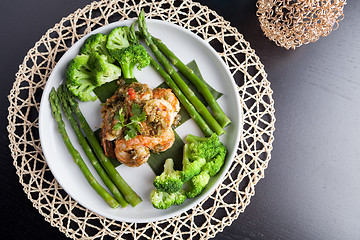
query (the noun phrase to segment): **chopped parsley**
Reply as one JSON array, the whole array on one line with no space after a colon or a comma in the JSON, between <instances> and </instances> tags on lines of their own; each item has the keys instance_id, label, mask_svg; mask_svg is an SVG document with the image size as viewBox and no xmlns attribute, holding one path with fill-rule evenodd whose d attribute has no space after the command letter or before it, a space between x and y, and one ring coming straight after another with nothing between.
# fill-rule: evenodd
<instances>
[{"instance_id":1,"label":"chopped parsley","mask_svg":"<svg viewBox=\"0 0 360 240\"><path fill-rule=\"evenodd\" d=\"M124 139L127 140L131 139L137 136L138 133L140 133L140 122L142 122L146 120L146 114L138 104L134 103L131 107L131 111L132 115L129 120L130 120L130 122L125 124L125 115L123 111L123 108L120 109L118 113L115 117L119 120L113 127L113 130L120 130L125 127L124 134Z\"/></svg>"}]
</instances>

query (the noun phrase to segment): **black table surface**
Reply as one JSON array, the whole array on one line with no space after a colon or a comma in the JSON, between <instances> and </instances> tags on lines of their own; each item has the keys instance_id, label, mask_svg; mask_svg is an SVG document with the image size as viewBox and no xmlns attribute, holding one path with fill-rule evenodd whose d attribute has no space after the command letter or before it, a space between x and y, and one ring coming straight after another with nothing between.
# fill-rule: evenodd
<instances>
[{"instance_id":1,"label":"black table surface","mask_svg":"<svg viewBox=\"0 0 360 240\"><path fill-rule=\"evenodd\" d=\"M345 17L336 31L314 43L303 46L295 50L287 50L277 46L264 36L256 16L256 1L248 0L200 0L201 4L206 5L227 20L243 34L263 63L274 93L276 120L272 156L264 178L256 186L256 193L243 214L222 232L217 234L215 238L219 240L232 239L360 239L360 110L360 0L349 1L344 10ZM42 35L63 17L88 4L89 0L34 0L28 1L13 0L0 2L1 16L0 14L1 82L5 85L0 88L1 103L1 139L0 184L1 188L0 207L1 218L0 233L1 239L66 239L65 235L45 221L27 198L19 182L10 153L7 127L8 103L7 97L14 81L18 68L27 52Z\"/></svg>"}]
</instances>

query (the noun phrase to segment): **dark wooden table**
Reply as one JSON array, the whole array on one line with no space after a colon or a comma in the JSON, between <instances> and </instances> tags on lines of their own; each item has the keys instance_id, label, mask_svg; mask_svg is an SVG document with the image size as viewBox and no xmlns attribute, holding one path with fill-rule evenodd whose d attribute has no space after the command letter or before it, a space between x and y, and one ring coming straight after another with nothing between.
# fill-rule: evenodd
<instances>
[{"instance_id":1,"label":"dark wooden table","mask_svg":"<svg viewBox=\"0 0 360 240\"><path fill-rule=\"evenodd\" d=\"M271 161L263 179L256 186L256 194L244 213L221 233L216 234L217 239L360 239L360 97L360 1L349 1L344 10L345 18L340 24L340 28L318 42L303 46L295 51L280 48L263 36L256 15L255 1L247 0L200 0L201 3L216 11L238 29L256 52L264 65L273 89L277 121ZM9 141L6 132L8 108L7 96L15 79L14 75L27 52L43 34L63 17L90 2L86 0L62 0L58 1L40 0L24 1L1 1L0 29L1 65L1 140L0 183L1 189L0 206L1 218L0 239L66 239L65 235L45 221L26 197L18 180L8 147Z\"/></svg>"}]
</instances>

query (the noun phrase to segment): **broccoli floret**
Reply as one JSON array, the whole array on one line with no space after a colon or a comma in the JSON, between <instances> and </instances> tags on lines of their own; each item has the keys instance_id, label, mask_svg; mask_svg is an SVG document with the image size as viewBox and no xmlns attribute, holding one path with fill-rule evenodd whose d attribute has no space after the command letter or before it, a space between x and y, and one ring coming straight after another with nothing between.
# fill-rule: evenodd
<instances>
[{"instance_id":1,"label":"broccoli floret","mask_svg":"<svg viewBox=\"0 0 360 240\"><path fill-rule=\"evenodd\" d=\"M123 74L124 79L134 78L134 70L136 65L139 70L140 70L150 64L150 57L147 52L145 48L140 44L134 44L124 48L123 48L119 50L113 50L112 54L113 54L114 58L118 61L121 67Z\"/></svg>"},{"instance_id":2,"label":"broccoli floret","mask_svg":"<svg viewBox=\"0 0 360 240\"><path fill-rule=\"evenodd\" d=\"M150 57L145 49L142 45L138 43L137 39L134 35L134 29L131 34L129 27L125 26L116 28L109 34L106 46L111 56L115 58L119 63L122 70L123 77L126 79L134 78L134 71L135 65L140 70L150 64Z\"/></svg>"},{"instance_id":3,"label":"broccoli floret","mask_svg":"<svg viewBox=\"0 0 360 240\"><path fill-rule=\"evenodd\" d=\"M189 145L187 144L185 144L183 150L183 161L182 159L183 168L181 172L181 177L183 182L187 182L188 181L193 177L199 174L202 168L205 164L206 163L206 159L202 157L197 157L190 158Z\"/></svg>"},{"instance_id":4,"label":"broccoli floret","mask_svg":"<svg viewBox=\"0 0 360 240\"><path fill-rule=\"evenodd\" d=\"M113 55L113 51L117 51L123 48L125 48L129 46L130 44L128 38L129 33L130 31L129 27L125 26L121 26L123 27L118 27L112 30L108 36L107 40L106 47L111 55Z\"/></svg>"},{"instance_id":5,"label":"broccoli floret","mask_svg":"<svg viewBox=\"0 0 360 240\"><path fill-rule=\"evenodd\" d=\"M121 68L107 61L107 57L105 55L101 55L97 53L94 53L90 55L90 56L88 65L92 68L93 72L93 77L94 85L99 86L111 81L114 80L118 79L121 75Z\"/></svg>"},{"instance_id":6,"label":"broccoli floret","mask_svg":"<svg viewBox=\"0 0 360 240\"><path fill-rule=\"evenodd\" d=\"M88 37L80 50L80 54L90 55L94 53L98 53L98 54L106 56L108 62L112 63L116 61L115 60L109 53L106 47L107 39L107 35L106 35L100 33L96 34L95 34Z\"/></svg>"},{"instance_id":7,"label":"broccoli floret","mask_svg":"<svg viewBox=\"0 0 360 240\"><path fill-rule=\"evenodd\" d=\"M189 144L189 149L191 153L189 153L193 156L199 156L204 158L208 160L212 158L218 153L219 149L219 148L222 144L219 139L218 135L214 133L209 137L202 137L196 136L191 134L187 135L186 140Z\"/></svg>"},{"instance_id":8,"label":"broccoli floret","mask_svg":"<svg viewBox=\"0 0 360 240\"><path fill-rule=\"evenodd\" d=\"M184 190L181 190L174 193L170 193L162 192L156 189L155 189L151 192L150 199L154 207L158 209L166 209L172 206L173 205L179 205L183 203L186 199L187 198Z\"/></svg>"},{"instance_id":9,"label":"broccoli floret","mask_svg":"<svg viewBox=\"0 0 360 240\"><path fill-rule=\"evenodd\" d=\"M218 153L212 158L208 160L207 161L205 165L202 168L203 171L207 171L211 177L215 176L220 170L224 163L227 151L226 147L222 144L218 147Z\"/></svg>"},{"instance_id":10,"label":"broccoli floret","mask_svg":"<svg viewBox=\"0 0 360 240\"><path fill-rule=\"evenodd\" d=\"M187 135L186 140L188 143L189 152L188 154L190 158L201 157L206 159L206 164L202 168L202 170L207 170L210 176L215 176L219 170L220 170L224 163L225 158L227 151L226 147L220 142L218 135L214 133L209 137L202 137L191 135L192 134Z\"/></svg>"},{"instance_id":11,"label":"broccoli floret","mask_svg":"<svg viewBox=\"0 0 360 240\"><path fill-rule=\"evenodd\" d=\"M92 94L93 90L96 86L92 83L93 74L91 69L88 64L89 56L87 55L77 55L69 64L66 74L66 84L69 90L82 101L93 101L97 99L97 96Z\"/></svg>"},{"instance_id":12,"label":"broccoli floret","mask_svg":"<svg viewBox=\"0 0 360 240\"><path fill-rule=\"evenodd\" d=\"M169 158L165 160L164 169L164 170L162 174L158 176L156 176L153 182L154 186L160 191L169 193L173 193L178 191L182 189L183 183L181 179L180 171L176 171L174 170L174 166L173 159Z\"/></svg>"},{"instance_id":13,"label":"broccoli floret","mask_svg":"<svg viewBox=\"0 0 360 240\"><path fill-rule=\"evenodd\" d=\"M201 173L195 176L189 181L189 185L187 191L186 190L186 195L188 198L192 198L200 194L206 186L208 183L210 179L210 176L208 172L206 171L202 171Z\"/></svg>"}]
</instances>

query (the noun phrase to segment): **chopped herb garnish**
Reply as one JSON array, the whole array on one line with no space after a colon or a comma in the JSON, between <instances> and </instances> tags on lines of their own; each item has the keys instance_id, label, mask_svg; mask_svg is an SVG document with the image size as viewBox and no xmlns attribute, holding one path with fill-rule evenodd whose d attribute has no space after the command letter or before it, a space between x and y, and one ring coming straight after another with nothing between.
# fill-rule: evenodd
<instances>
[{"instance_id":1,"label":"chopped herb garnish","mask_svg":"<svg viewBox=\"0 0 360 240\"><path fill-rule=\"evenodd\" d=\"M113 130L120 130L125 127L125 131L124 132L125 134L124 139L127 140L131 139L137 136L138 132L140 133L140 122L142 122L146 120L146 114L138 104L134 103L131 107L131 111L132 115L130 118L130 122L126 124L125 123L125 115L122 107L116 115L115 118L119 120L113 127Z\"/></svg>"}]
</instances>

